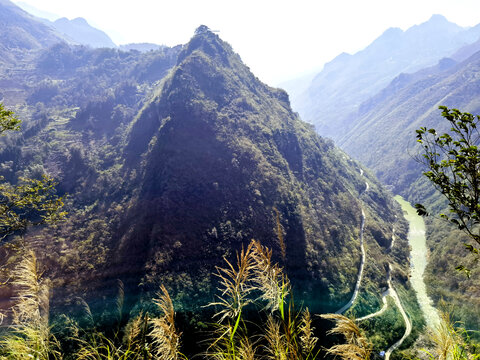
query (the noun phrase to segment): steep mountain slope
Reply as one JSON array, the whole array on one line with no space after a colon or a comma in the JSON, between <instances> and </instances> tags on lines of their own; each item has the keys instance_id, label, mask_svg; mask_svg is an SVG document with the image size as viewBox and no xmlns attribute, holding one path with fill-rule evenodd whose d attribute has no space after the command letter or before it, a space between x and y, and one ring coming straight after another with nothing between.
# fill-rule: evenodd
<instances>
[{"instance_id":1,"label":"steep mountain slope","mask_svg":"<svg viewBox=\"0 0 480 360\"><path fill-rule=\"evenodd\" d=\"M371 175L361 175L360 167L331 143L321 138L292 112L286 92L263 85L247 68L229 46L208 30L200 28L187 46L145 53L77 47L62 45L42 51L32 67L12 71L14 91L4 90L6 100L25 121L23 135L3 138L0 154L1 174L13 182L20 175L37 176L46 171L59 178L59 190L68 193L69 218L66 222L29 235L42 251L42 259L55 279L55 305L62 305L82 294L104 306L109 291L114 294L116 278L124 279L126 292L138 299L138 283L144 291L155 290L160 282L168 286L180 309L194 308L209 301L215 289L214 269L254 237L274 250L275 259L285 266L295 285L298 299L307 303L312 311L333 311L348 301L354 288L360 262L359 235L363 208L366 214L364 237L369 258L379 259L375 262L367 262L357 312L363 313L380 304L381 287L386 285L386 263L394 264L394 279L408 287L408 257L404 225L392 200ZM401 247L388 251L394 225ZM284 239L277 236L280 228Z\"/></svg>"},{"instance_id":2,"label":"steep mountain slope","mask_svg":"<svg viewBox=\"0 0 480 360\"><path fill-rule=\"evenodd\" d=\"M90 46L97 48L107 47L108 48L116 48L115 44L105 32L93 27L83 18L77 18L70 20L66 18L62 18L55 20L52 24L53 26L58 32L63 34L77 43Z\"/></svg>"},{"instance_id":3,"label":"steep mountain slope","mask_svg":"<svg viewBox=\"0 0 480 360\"><path fill-rule=\"evenodd\" d=\"M414 74L402 74L380 93L361 106L365 110L359 112L358 118L354 120L357 125L340 139L340 143L343 148L374 170L379 177L384 183L394 186L395 192L405 194L409 191L409 187L415 179L421 176L418 164L412 156L415 152L415 130L422 126L437 128L440 131L447 131L446 124L440 121L439 105L458 108L468 112L479 113L480 105L478 101L478 75L480 67L480 57L478 53L458 65L452 60L444 59L438 66L420 71Z\"/></svg>"},{"instance_id":4,"label":"steep mountain slope","mask_svg":"<svg viewBox=\"0 0 480 360\"><path fill-rule=\"evenodd\" d=\"M329 299L348 292L355 279L357 266L346 272L342 264L359 262L358 249L351 240L357 237L361 204L357 199L365 187L358 170L328 142L316 136L310 127L298 119L291 111L286 93L260 83L241 62L239 57L213 33L207 31L194 37L180 55L177 66L164 83L159 96L146 106L132 127L126 151L128 178L132 171L141 174L139 195L133 207L135 226L130 222L120 245L121 264L132 263L133 267L150 269L147 278L162 282L173 278L172 273L183 274L175 284L177 294L192 293L209 295L205 283L220 257L237 250L251 238L255 238L273 249L302 293L302 299L309 300L316 310L328 305ZM392 203L376 191L370 196L380 196L385 213L381 217L387 221L393 221ZM276 233L276 210L283 228L286 252L284 257L280 256L282 248ZM378 235L378 243L386 246L390 241L385 228ZM130 275L134 270L125 267ZM333 284L335 291L327 291Z\"/></svg>"},{"instance_id":5,"label":"steep mountain slope","mask_svg":"<svg viewBox=\"0 0 480 360\"><path fill-rule=\"evenodd\" d=\"M410 28L404 32L397 28L388 29L368 47L354 55L342 54L327 64L324 68L313 80L308 90L299 99L293 99L293 106L304 119L314 124L320 134L337 140L352 126L350 114L357 111L360 104L379 91L389 83L394 77L403 72L412 72L436 63L440 58L451 55L454 51L466 44L472 43L477 40L480 35L480 27L464 29L446 20L443 16L435 15L425 23Z\"/></svg>"}]
</instances>

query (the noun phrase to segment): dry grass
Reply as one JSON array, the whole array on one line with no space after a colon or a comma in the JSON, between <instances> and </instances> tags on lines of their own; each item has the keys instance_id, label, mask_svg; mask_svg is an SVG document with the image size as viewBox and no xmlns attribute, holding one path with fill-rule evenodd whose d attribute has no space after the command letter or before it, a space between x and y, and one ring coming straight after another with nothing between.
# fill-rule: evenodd
<instances>
[{"instance_id":1,"label":"dry grass","mask_svg":"<svg viewBox=\"0 0 480 360\"><path fill-rule=\"evenodd\" d=\"M246 334L245 325L242 316L242 312L245 306L253 302L249 296L255 289L252 285L251 278L255 264L252 257L253 241L246 249L242 249L240 253L237 253L237 261L235 266L225 259L227 265L226 269L217 267L217 275L220 280L218 301L209 304L208 306L214 306L219 309L214 316L217 318L217 328L213 338L205 354L207 358L218 360L235 360L245 356L249 356L255 352Z\"/></svg>"},{"instance_id":2,"label":"dry grass","mask_svg":"<svg viewBox=\"0 0 480 360\"><path fill-rule=\"evenodd\" d=\"M37 265L37 260L35 254L32 250L25 250L20 262L13 271L13 280L12 284L15 290L16 294L13 299L16 302L12 309L12 324L10 327L10 332L0 342L1 351L6 354L8 359L36 359L40 360L57 359L61 358L57 341L50 331L49 322L49 283L43 279Z\"/></svg>"},{"instance_id":3,"label":"dry grass","mask_svg":"<svg viewBox=\"0 0 480 360\"><path fill-rule=\"evenodd\" d=\"M152 329L149 334L150 338L152 339L155 350L156 359L163 360L177 360L184 357L180 352L180 338L181 334L177 331L174 321L175 314L173 304L166 288L162 285L158 294L158 298L154 299L154 302L162 312L164 314L159 318L154 318L149 320Z\"/></svg>"},{"instance_id":4,"label":"dry grass","mask_svg":"<svg viewBox=\"0 0 480 360\"><path fill-rule=\"evenodd\" d=\"M273 318L273 316L269 315L267 320L266 327L265 335L264 336L267 342L267 346L265 346L265 351L267 359L277 360L282 360L287 359L288 354L288 348L285 337L282 333L281 329L281 325L279 321Z\"/></svg>"},{"instance_id":5,"label":"dry grass","mask_svg":"<svg viewBox=\"0 0 480 360\"><path fill-rule=\"evenodd\" d=\"M142 313L136 316L136 317L129 321L125 327L123 342L130 348L139 348L144 341L145 335L147 330L148 322L148 316L146 316Z\"/></svg>"},{"instance_id":6,"label":"dry grass","mask_svg":"<svg viewBox=\"0 0 480 360\"><path fill-rule=\"evenodd\" d=\"M240 341L238 349L238 353L237 356L238 360L252 360L256 359L256 349L254 345L248 337L245 337Z\"/></svg>"},{"instance_id":7,"label":"dry grass","mask_svg":"<svg viewBox=\"0 0 480 360\"><path fill-rule=\"evenodd\" d=\"M125 334L121 342L116 335L112 340L102 333L94 329L87 331L82 331L75 322L72 322L70 329L72 334L72 339L77 342L78 349L75 355L75 360L130 360L151 359L151 346L146 341L146 333L148 317L142 314L140 314L129 322L125 328ZM85 304L87 315L91 312L87 304Z\"/></svg>"},{"instance_id":8,"label":"dry grass","mask_svg":"<svg viewBox=\"0 0 480 360\"><path fill-rule=\"evenodd\" d=\"M308 308L303 312L300 328L299 327L301 345L302 347L302 351L306 359L316 357L316 353L314 356L314 350L316 345L318 341L318 338L314 336L314 329L312 326L312 322L310 314Z\"/></svg>"},{"instance_id":9,"label":"dry grass","mask_svg":"<svg viewBox=\"0 0 480 360\"><path fill-rule=\"evenodd\" d=\"M465 329L455 326L451 319L449 312L445 311L441 313L441 319L440 323L430 335L429 337L434 347L429 351L424 350L431 359L440 360L465 360L478 359L480 358L480 354L474 354L470 347L468 334Z\"/></svg>"},{"instance_id":10,"label":"dry grass","mask_svg":"<svg viewBox=\"0 0 480 360\"><path fill-rule=\"evenodd\" d=\"M258 359L313 360L318 356L313 352L318 339L314 335L310 313L306 309L301 315L294 307L290 294L291 286L281 267L272 262L272 251L253 240L247 247L238 253L235 265L226 260L226 268L217 268L220 294L216 302L209 304L217 307L217 330L204 357L217 360L251 360ZM120 325L124 317L124 295L123 284L119 283L119 293L114 310L118 327L111 339L96 329L93 315L87 302L79 300L88 321L87 330L82 330L72 319L70 326L71 340L75 340L78 351L74 354L76 360L137 360L144 359L172 360L187 359L180 351L181 343L181 334L176 327L174 306L166 288L162 285L153 302L162 314L155 318L142 313L133 319L121 330ZM48 326L48 283L41 278L33 252L27 252L15 271L16 304L13 310L14 325L8 337L1 342L2 350L9 359L31 359L46 360L61 358L58 345ZM251 309L261 304L268 320L264 329L252 336L244 318L244 308L249 305Z\"/></svg>"},{"instance_id":11,"label":"dry grass","mask_svg":"<svg viewBox=\"0 0 480 360\"><path fill-rule=\"evenodd\" d=\"M218 268L218 275L221 280L219 301L211 304L220 308L216 315L218 318L217 331L206 354L208 358L219 360L229 360L261 358L276 360L290 360L315 359L318 354L313 352L318 339L314 337L310 315L307 310L300 319L290 295L291 289L290 282L279 265L272 262L272 251L262 246L259 242L252 240L246 250L242 250L237 256L237 262L236 267L226 260L227 268ZM262 334L256 343L252 343L242 313L243 308L250 304L264 304L263 310L267 310L267 321ZM289 297L289 306L285 306Z\"/></svg>"},{"instance_id":12,"label":"dry grass","mask_svg":"<svg viewBox=\"0 0 480 360\"><path fill-rule=\"evenodd\" d=\"M262 246L258 241L252 241L253 250L251 255L254 262L253 271L253 278L254 288L260 290L260 299L266 302L266 308L272 312L276 310L280 310L282 318L284 317L284 303L291 290L290 282L284 273L282 268L271 260L272 255L272 251L267 248Z\"/></svg>"},{"instance_id":13,"label":"dry grass","mask_svg":"<svg viewBox=\"0 0 480 360\"><path fill-rule=\"evenodd\" d=\"M228 267L222 268L217 267L217 275L220 280L220 285L219 289L221 293L217 302L210 303L209 306L216 306L221 309L214 315L219 318L218 323L222 323L226 319L238 318L242 311L242 309L252 301L248 296L254 289L249 282L254 266L252 255L253 242L248 245L247 250L243 249L237 255L237 269L229 261L225 259Z\"/></svg>"},{"instance_id":14,"label":"dry grass","mask_svg":"<svg viewBox=\"0 0 480 360\"><path fill-rule=\"evenodd\" d=\"M335 334L342 335L346 338L344 344L335 345L328 349L327 348L327 353L341 358L347 360L366 360L370 359L372 347L368 340L363 335L360 329L353 320L339 314L326 314L320 316L324 319L335 321L336 325L332 329L327 332L327 334Z\"/></svg>"}]
</instances>

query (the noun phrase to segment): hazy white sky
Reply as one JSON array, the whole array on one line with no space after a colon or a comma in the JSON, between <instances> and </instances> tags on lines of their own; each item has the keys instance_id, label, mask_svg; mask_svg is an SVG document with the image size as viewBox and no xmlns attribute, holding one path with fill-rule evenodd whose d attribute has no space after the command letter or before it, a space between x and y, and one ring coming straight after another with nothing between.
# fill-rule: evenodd
<instances>
[{"instance_id":1,"label":"hazy white sky","mask_svg":"<svg viewBox=\"0 0 480 360\"><path fill-rule=\"evenodd\" d=\"M188 42L196 26L203 24L220 31L221 38L229 42L244 61L261 80L273 85L321 66L342 52L353 53L365 47L389 27L399 27L404 30L413 25L427 21L434 14L442 14L449 20L463 26L473 26L480 22L480 0L298 0L294 1L276 0L118 0L14 0L14 2L22 1L39 9L69 18L84 17L91 24L105 31L118 44L133 42L151 42L170 46Z\"/></svg>"}]
</instances>

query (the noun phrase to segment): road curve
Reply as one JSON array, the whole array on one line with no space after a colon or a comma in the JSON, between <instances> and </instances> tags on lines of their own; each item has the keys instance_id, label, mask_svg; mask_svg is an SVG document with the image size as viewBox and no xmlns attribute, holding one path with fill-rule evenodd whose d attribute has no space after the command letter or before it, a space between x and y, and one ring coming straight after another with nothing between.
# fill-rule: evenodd
<instances>
[{"instance_id":1,"label":"road curve","mask_svg":"<svg viewBox=\"0 0 480 360\"><path fill-rule=\"evenodd\" d=\"M388 283L390 294L393 298L403 318L406 325L406 329L404 335L386 351L385 355L385 359L388 360L392 352L397 349L410 334L412 329L412 325L402 305L399 297L397 293L393 287L391 282L391 278L389 278ZM389 275L391 271L390 263L389 266Z\"/></svg>"},{"instance_id":2,"label":"road curve","mask_svg":"<svg viewBox=\"0 0 480 360\"><path fill-rule=\"evenodd\" d=\"M391 293L391 280L390 267L388 273L387 278L388 288L387 290L383 292L382 297L383 306L382 307L379 311L370 314L356 319L358 321L360 321L372 318L380 315L387 310L388 306L387 298Z\"/></svg>"},{"instance_id":3,"label":"road curve","mask_svg":"<svg viewBox=\"0 0 480 360\"><path fill-rule=\"evenodd\" d=\"M378 311L362 317L356 318L356 321L361 321L369 319L374 317L379 316L385 312L387 310L388 306L387 299L386 299L389 294L389 290L386 290L382 295L382 300L383 304L382 308Z\"/></svg>"},{"instance_id":4,"label":"road curve","mask_svg":"<svg viewBox=\"0 0 480 360\"><path fill-rule=\"evenodd\" d=\"M366 255L363 238L364 227L365 223L365 214L362 208L362 217L360 231L360 237L361 259L360 268L359 270L357 280L354 291L351 298L347 304L346 304L340 309L335 312L337 314L342 314L351 307L353 303L357 297L359 292L361 283L363 276L364 267L365 263Z\"/></svg>"}]
</instances>

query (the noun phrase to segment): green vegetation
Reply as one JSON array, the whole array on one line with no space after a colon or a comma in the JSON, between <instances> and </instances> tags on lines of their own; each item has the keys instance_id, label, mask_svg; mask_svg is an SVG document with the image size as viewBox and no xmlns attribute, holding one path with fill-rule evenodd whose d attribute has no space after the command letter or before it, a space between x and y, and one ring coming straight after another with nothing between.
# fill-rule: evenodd
<instances>
[{"instance_id":1,"label":"green vegetation","mask_svg":"<svg viewBox=\"0 0 480 360\"><path fill-rule=\"evenodd\" d=\"M19 130L20 128L20 120L18 119L14 116L14 112L9 110L5 109L4 105L0 103L0 134L2 134L6 131L11 130Z\"/></svg>"},{"instance_id":2,"label":"green vegetation","mask_svg":"<svg viewBox=\"0 0 480 360\"><path fill-rule=\"evenodd\" d=\"M477 252L478 210L478 184L477 170L479 157L476 140L478 132L477 127L478 117L458 110L442 107L442 116L451 129L448 133L437 133L434 129L420 128L417 136L424 148L423 161L427 165L426 178L440 191L435 194L428 193L426 183L418 187L423 194L422 199L425 206L419 208L424 212L427 207L431 213L440 213L442 217L426 217L427 237L431 254L429 263L426 269L426 282L430 285L429 290L431 296L438 305L442 299L452 304L456 310L451 314L454 321L461 321L467 329L480 329L477 292L480 287L478 280ZM454 272L455 267L471 276ZM473 256L465 257L465 247ZM444 124L439 123L438 127L445 128ZM439 195L444 194L444 201ZM478 339L478 334L471 335ZM464 247L458 246L463 243Z\"/></svg>"},{"instance_id":3,"label":"green vegetation","mask_svg":"<svg viewBox=\"0 0 480 360\"><path fill-rule=\"evenodd\" d=\"M64 218L67 212L60 211L63 205L62 199L55 195L55 187L56 183L52 177L44 175L40 180L21 178L19 184L15 186L5 182L0 182L0 240L4 240L9 236L15 233L26 230L28 226L49 223L53 223ZM19 130L20 126L20 121L15 117L13 112L4 108L3 104L0 104L0 135L6 131Z\"/></svg>"},{"instance_id":4,"label":"green vegetation","mask_svg":"<svg viewBox=\"0 0 480 360\"><path fill-rule=\"evenodd\" d=\"M480 117L467 113L463 113L456 109L449 110L447 107L441 106L442 115L449 123L451 127L451 132L438 135L435 129L420 128L417 132L417 138L424 150L424 164L430 169L423 174L433 183L436 188L447 200L450 214L440 214L440 217L456 225L458 229L464 231L478 245L463 244L472 253L478 255L479 251L477 247L480 242L480 236L477 232L480 221L480 177L478 172L480 165L480 151L477 147L480 137L477 127ZM417 212L421 215L427 215L424 205L417 204ZM458 265L459 271L466 268L462 265Z\"/></svg>"},{"instance_id":5,"label":"green vegetation","mask_svg":"<svg viewBox=\"0 0 480 360\"><path fill-rule=\"evenodd\" d=\"M435 129L420 128L417 132L417 141L422 145L424 162L428 170L423 173L442 195L446 198L449 214L440 213L440 218L454 224L458 230L463 232L470 241L474 240L474 245L464 242L465 248L474 255L474 261L478 261L478 245L480 241L480 237L477 233L480 221L479 212L480 188L478 171L480 160L480 153L477 147L479 139L477 125L480 120L480 116L475 116L469 113L463 113L456 109L450 109L441 105L442 115L450 124L450 132L438 135ZM463 359L472 358L471 354L477 352L471 341L468 332L462 328L458 328L451 323L449 314L444 314L433 338L436 345L433 354L429 353L430 358L447 359ZM466 289L467 294L462 293L454 294L450 293L451 285L444 295L454 299L456 305L461 297L465 297L472 288ZM428 215L424 205L416 204L417 212L421 215ZM464 271L470 278L471 272L464 264L456 266L456 270ZM475 307L461 305L457 307L463 312L471 310L475 311ZM458 237L455 237L455 242L451 242L449 248L458 246ZM438 237L442 227L433 236ZM472 321L470 314L468 322L471 327ZM443 235L451 241L451 236ZM463 285L468 281L462 281ZM473 358L479 358L475 354Z\"/></svg>"},{"instance_id":6,"label":"green vegetation","mask_svg":"<svg viewBox=\"0 0 480 360\"><path fill-rule=\"evenodd\" d=\"M5 98L18 104L14 110L24 119L22 136L7 136L0 139L0 174L15 185L20 177L39 179L45 171L56 175L60 195L69 194L65 201L70 216L64 222L26 234L42 251L38 255L55 287L63 290L52 298L52 309L59 309L74 302L79 293L89 301L102 296L112 298L111 272L118 273L125 286L127 296L126 305L129 309L153 294L160 284L164 284L186 315L213 297L218 280L213 274L222 257L229 256L255 237L274 250L292 280L298 297L314 312L333 311L351 295L360 259L357 241L361 215L358 197L365 189L365 178L371 187L362 197L368 219L364 235L371 256L383 260L378 265L370 264L366 267L366 302L362 307L365 312L379 302L380 287L385 283L386 250L390 242L397 209L389 196L371 175L360 176L360 166L327 141L319 137L290 110L287 93L260 83L228 45L211 32L196 35L185 48L164 49L143 54L106 49L92 50L63 44L36 53L33 63L21 63L10 79L21 88L3 91ZM401 245L390 254L399 272L406 273L407 247ZM398 241L406 243L405 228L398 219ZM92 301L92 312L101 311L99 302ZM21 74L26 71L31 75L29 82Z\"/></svg>"}]
</instances>

